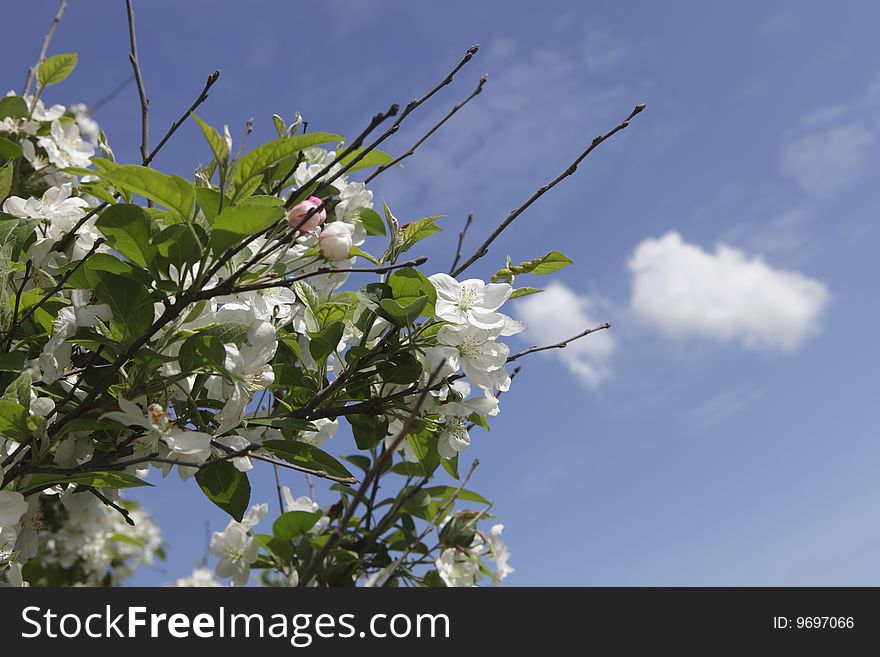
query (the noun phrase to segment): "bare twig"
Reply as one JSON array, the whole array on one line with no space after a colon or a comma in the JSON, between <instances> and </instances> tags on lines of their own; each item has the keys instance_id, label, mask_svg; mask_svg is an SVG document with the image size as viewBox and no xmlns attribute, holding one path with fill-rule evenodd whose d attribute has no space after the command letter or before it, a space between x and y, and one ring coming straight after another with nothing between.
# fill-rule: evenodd
<instances>
[{"instance_id":1,"label":"bare twig","mask_svg":"<svg viewBox=\"0 0 880 657\"><path fill-rule=\"evenodd\" d=\"M464 240L467 232L473 221L473 213L468 213L467 219L463 228L459 234L456 253L455 257L450 268L450 273L452 273L455 269L462 256L462 249Z\"/></svg>"},{"instance_id":2,"label":"bare twig","mask_svg":"<svg viewBox=\"0 0 880 657\"><path fill-rule=\"evenodd\" d=\"M90 116L95 114L117 97L135 78L133 74L130 74L125 80L121 82L106 95L101 98L88 108L88 113Z\"/></svg>"},{"instance_id":3,"label":"bare twig","mask_svg":"<svg viewBox=\"0 0 880 657\"><path fill-rule=\"evenodd\" d=\"M423 390L401 430L391 443L374 462L337 525L322 547L314 556L300 577L299 586L303 587L307 586L328 554L343 536L357 508L364 498L373 481L383 470L386 462L394 453L411 430L428 394L430 387L442 368L442 364L430 375L427 387Z\"/></svg>"},{"instance_id":4,"label":"bare twig","mask_svg":"<svg viewBox=\"0 0 880 657\"><path fill-rule=\"evenodd\" d=\"M282 515L284 512L284 505L282 495L281 485L280 478L280 469L277 464L273 464L274 476L275 479L277 496L279 504L279 511Z\"/></svg>"},{"instance_id":5,"label":"bare twig","mask_svg":"<svg viewBox=\"0 0 880 657\"><path fill-rule=\"evenodd\" d=\"M382 575L379 576L374 584L375 587L382 587L394 573L407 557L424 539L436 525L439 520L443 518L445 514L452 506L470 479L479 464L479 460L475 459L466 475L459 486L444 504L443 506L439 508L432 519L416 539L413 540L393 563L382 571Z\"/></svg>"},{"instance_id":6,"label":"bare twig","mask_svg":"<svg viewBox=\"0 0 880 657\"><path fill-rule=\"evenodd\" d=\"M179 119L172 124L168 131L152 151L142 161L142 166L147 166L170 138L192 113L196 108L207 100L209 90L218 79L220 74L219 70L216 70L209 75L201 93Z\"/></svg>"},{"instance_id":7,"label":"bare twig","mask_svg":"<svg viewBox=\"0 0 880 657\"><path fill-rule=\"evenodd\" d=\"M483 87L488 79L488 75L484 74L480 79L476 87L469 95L456 105L437 123L419 139L405 152L390 162L381 166L364 180L366 185L379 175L388 169L398 164L405 159L413 155L418 147L434 134L438 130L455 114L471 100L481 93Z\"/></svg>"},{"instance_id":8,"label":"bare twig","mask_svg":"<svg viewBox=\"0 0 880 657\"><path fill-rule=\"evenodd\" d=\"M478 260L488 253L489 247L506 228L531 205L565 178L574 174L578 166L595 148L618 132L628 127L630 120L646 108L646 104L638 104L621 123L603 135L595 137L589 146L560 174L554 180L538 189L526 202L511 212L467 260L453 271L452 275L456 277Z\"/></svg>"},{"instance_id":9,"label":"bare twig","mask_svg":"<svg viewBox=\"0 0 880 657\"><path fill-rule=\"evenodd\" d=\"M595 327L584 331L565 340L553 344L542 346L534 346L511 356L507 358L506 362L510 363L522 357L530 354L552 349L559 349L564 348L570 343L574 341L596 332L611 328L611 323L607 322Z\"/></svg>"},{"instance_id":10,"label":"bare twig","mask_svg":"<svg viewBox=\"0 0 880 657\"><path fill-rule=\"evenodd\" d=\"M29 94L36 74L40 66L45 59L51 41L59 23L67 7L67 0L61 0L59 6L48 31L44 38L37 62L35 66L29 68L25 84L22 92L22 96Z\"/></svg>"},{"instance_id":11,"label":"bare twig","mask_svg":"<svg viewBox=\"0 0 880 657\"><path fill-rule=\"evenodd\" d=\"M142 74L139 63L136 34L134 10L133 11L132 0L126 0L126 7L128 18L128 25L130 40L130 51L129 58L132 65L140 99L141 111L141 141L140 150L143 161L148 159L148 126L149 98L147 97Z\"/></svg>"},{"instance_id":12,"label":"bare twig","mask_svg":"<svg viewBox=\"0 0 880 657\"><path fill-rule=\"evenodd\" d=\"M135 526L135 522L132 518L129 511L111 500L98 490L92 487L88 487L87 490L109 507L115 510L121 514L127 524L131 526Z\"/></svg>"}]
</instances>

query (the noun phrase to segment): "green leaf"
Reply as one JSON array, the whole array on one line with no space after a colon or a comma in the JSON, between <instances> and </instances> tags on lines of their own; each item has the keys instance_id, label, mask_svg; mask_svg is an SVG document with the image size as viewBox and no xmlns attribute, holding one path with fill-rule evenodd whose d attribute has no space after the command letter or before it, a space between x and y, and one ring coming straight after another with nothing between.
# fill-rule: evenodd
<instances>
[{"instance_id":1,"label":"green leaf","mask_svg":"<svg viewBox=\"0 0 880 657\"><path fill-rule=\"evenodd\" d=\"M130 278L116 274L104 273L93 289L98 300L109 305L112 313L110 328L116 340L121 340L142 335L152 324L154 317L154 309L149 297L149 291L139 282Z\"/></svg>"},{"instance_id":2,"label":"green leaf","mask_svg":"<svg viewBox=\"0 0 880 657\"><path fill-rule=\"evenodd\" d=\"M357 218L363 225L368 235L384 236L387 234L384 222L380 216L375 210L367 208L362 208L357 211Z\"/></svg>"},{"instance_id":3,"label":"green leaf","mask_svg":"<svg viewBox=\"0 0 880 657\"><path fill-rule=\"evenodd\" d=\"M0 399L0 433L12 437L20 438L27 433L26 420L28 413L27 409L16 401L5 399Z\"/></svg>"},{"instance_id":4,"label":"green leaf","mask_svg":"<svg viewBox=\"0 0 880 657\"><path fill-rule=\"evenodd\" d=\"M388 299L393 298L393 291L390 286L384 283L369 283L364 286L356 293L356 297L363 306L376 313L382 312L380 304L383 299Z\"/></svg>"},{"instance_id":5,"label":"green leaf","mask_svg":"<svg viewBox=\"0 0 880 657\"><path fill-rule=\"evenodd\" d=\"M245 183L279 161L302 150L320 144L342 140L341 136L325 133L316 132L303 135L280 138L261 145L244 155L237 164L233 180L236 188L242 188Z\"/></svg>"},{"instance_id":6,"label":"green leaf","mask_svg":"<svg viewBox=\"0 0 880 657\"><path fill-rule=\"evenodd\" d=\"M442 500L447 500L454 495L457 489L452 486L436 486L423 489L434 498ZM470 501L482 504L489 505L492 503L482 496L466 489L462 489L455 498L462 501Z\"/></svg>"},{"instance_id":7,"label":"green leaf","mask_svg":"<svg viewBox=\"0 0 880 657\"><path fill-rule=\"evenodd\" d=\"M192 265L199 261L203 254L208 240L207 236L200 225L185 222L167 226L152 238L152 245L166 264L175 266L179 275L188 265Z\"/></svg>"},{"instance_id":8,"label":"green leaf","mask_svg":"<svg viewBox=\"0 0 880 657\"><path fill-rule=\"evenodd\" d=\"M304 536L317 522L321 518L322 512L292 511L284 513L277 518L273 524L273 532L274 536L280 539L289 541Z\"/></svg>"},{"instance_id":9,"label":"green leaf","mask_svg":"<svg viewBox=\"0 0 880 657\"><path fill-rule=\"evenodd\" d=\"M512 299L530 295L543 292L543 289L528 287L522 287L524 288L519 288L513 291L510 297Z\"/></svg>"},{"instance_id":10,"label":"green leaf","mask_svg":"<svg viewBox=\"0 0 880 657\"><path fill-rule=\"evenodd\" d=\"M440 533L440 541L444 546L453 547L457 546L467 548L472 544L476 533L475 521L476 513L466 511L458 514L451 519L443 528Z\"/></svg>"},{"instance_id":11,"label":"green leaf","mask_svg":"<svg viewBox=\"0 0 880 657\"><path fill-rule=\"evenodd\" d=\"M37 77L39 84L44 87L57 84L65 80L74 69L78 61L78 57L77 53L63 53L45 59L38 68Z\"/></svg>"},{"instance_id":12,"label":"green leaf","mask_svg":"<svg viewBox=\"0 0 880 657\"><path fill-rule=\"evenodd\" d=\"M28 372L23 372L7 386L3 394L3 398L17 402L24 408L30 408L31 382L31 376Z\"/></svg>"},{"instance_id":13,"label":"green leaf","mask_svg":"<svg viewBox=\"0 0 880 657\"><path fill-rule=\"evenodd\" d=\"M187 373L205 370L215 372L220 372L224 370L226 354L224 343L216 337L205 333L197 333L184 341L180 348L178 360L182 371Z\"/></svg>"},{"instance_id":14,"label":"green leaf","mask_svg":"<svg viewBox=\"0 0 880 657\"><path fill-rule=\"evenodd\" d=\"M0 155L6 160L14 160L22 157L23 152L20 146L16 143L6 138L0 137Z\"/></svg>"},{"instance_id":15,"label":"green leaf","mask_svg":"<svg viewBox=\"0 0 880 657\"><path fill-rule=\"evenodd\" d=\"M337 349L340 341L344 332L344 323L336 321L321 330L308 333L310 339L309 344L309 350L313 358L317 361L325 359Z\"/></svg>"},{"instance_id":16,"label":"green leaf","mask_svg":"<svg viewBox=\"0 0 880 657\"><path fill-rule=\"evenodd\" d=\"M385 438L388 428L388 419L383 415L352 414L344 416L351 426L355 441L359 449L366 450L370 449L376 445Z\"/></svg>"},{"instance_id":17,"label":"green leaf","mask_svg":"<svg viewBox=\"0 0 880 657\"><path fill-rule=\"evenodd\" d=\"M207 497L236 520L240 522L249 505L251 490L247 476L238 470L228 461L216 461L198 470L195 477L198 484Z\"/></svg>"},{"instance_id":18,"label":"green leaf","mask_svg":"<svg viewBox=\"0 0 880 657\"><path fill-rule=\"evenodd\" d=\"M37 474L32 476L26 485L28 489L38 488L65 483L74 484L96 488L129 488L153 485L128 473L113 471L105 472L88 472L65 475L53 474Z\"/></svg>"},{"instance_id":19,"label":"green leaf","mask_svg":"<svg viewBox=\"0 0 880 657\"><path fill-rule=\"evenodd\" d=\"M221 196L219 191L205 187L197 187L195 192L198 204L209 225L213 225L215 222L220 209L220 200Z\"/></svg>"},{"instance_id":20,"label":"green leaf","mask_svg":"<svg viewBox=\"0 0 880 657\"><path fill-rule=\"evenodd\" d=\"M28 116L29 110L27 105L22 97L13 95L0 98L0 120L8 117L13 118L23 118Z\"/></svg>"},{"instance_id":21,"label":"green leaf","mask_svg":"<svg viewBox=\"0 0 880 657\"><path fill-rule=\"evenodd\" d=\"M372 255L364 251L356 246L352 246L349 253L349 257L354 257L358 256L363 258L376 265L380 265L379 260Z\"/></svg>"},{"instance_id":22,"label":"green leaf","mask_svg":"<svg viewBox=\"0 0 880 657\"><path fill-rule=\"evenodd\" d=\"M0 371L15 372L20 372L23 368L26 357L26 353L22 351L12 351L0 355Z\"/></svg>"},{"instance_id":23,"label":"green leaf","mask_svg":"<svg viewBox=\"0 0 880 657\"><path fill-rule=\"evenodd\" d=\"M402 385L414 382L422 375L422 365L410 352L402 351L391 355L386 359L377 364L377 372L382 378L384 382L389 383Z\"/></svg>"},{"instance_id":24,"label":"green leaf","mask_svg":"<svg viewBox=\"0 0 880 657\"><path fill-rule=\"evenodd\" d=\"M198 124L210 147L216 158L220 162L225 161L229 154L229 146L225 138L218 133L217 130L199 118L194 112L190 114Z\"/></svg>"},{"instance_id":25,"label":"green leaf","mask_svg":"<svg viewBox=\"0 0 880 657\"><path fill-rule=\"evenodd\" d=\"M510 264L506 267L493 274L491 278L492 282L507 281L512 281L513 277L517 275L532 273L541 275L555 272L571 264L574 262L562 253L554 250L544 256L515 265Z\"/></svg>"},{"instance_id":26,"label":"green leaf","mask_svg":"<svg viewBox=\"0 0 880 657\"><path fill-rule=\"evenodd\" d=\"M164 174L151 168L138 165L120 165L98 158L93 158L93 162L98 166L97 174L118 189L141 195L177 213L182 220L191 217L195 201L195 191L193 185L179 176Z\"/></svg>"},{"instance_id":27,"label":"green leaf","mask_svg":"<svg viewBox=\"0 0 880 657\"><path fill-rule=\"evenodd\" d=\"M378 149L372 149L346 172L349 173L366 168L382 166L389 164L394 161L394 157ZM364 148L358 148L342 158L339 161L340 168L344 168L350 162L363 152Z\"/></svg>"},{"instance_id":28,"label":"green leaf","mask_svg":"<svg viewBox=\"0 0 880 657\"><path fill-rule=\"evenodd\" d=\"M423 430L411 432L406 438L413 450L419 462L422 466L424 470L424 475L430 476L438 466L440 464L441 458L437 449L437 436L429 430L423 428Z\"/></svg>"},{"instance_id":29,"label":"green leaf","mask_svg":"<svg viewBox=\"0 0 880 657\"><path fill-rule=\"evenodd\" d=\"M281 540L273 536L262 534L255 534L254 537L266 550L286 564L292 561L294 554L294 549L290 541Z\"/></svg>"},{"instance_id":30,"label":"green leaf","mask_svg":"<svg viewBox=\"0 0 880 657\"><path fill-rule=\"evenodd\" d=\"M443 216L432 216L408 223L401 227L402 233L402 244L397 253L402 253L408 250L418 242L435 233L443 231L440 227L436 226L436 221Z\"/></svg>"},{"instance_id":31,"label":"green leaf","mask_svg":"<svg viewBox=\"0 0 880 657\"><path fill-rule=\"evenodd\" d=\"M268 440L262 443L263 447L277 456L290 463L306 469L323 473L345 480L345 483L356 483L356 479L338 460L316 447L297 440Z\"/></svg>"},{"instance_id":32,"label":"green leaf","mask_svg":"<svg viewBox=\"0 0 880 657\"><path fill-rule=\"evenodd\" d=\"M215 253L221 253L244 237L248 237L258 233L270 227L278 221L284 214L284 208L261 205L237 205L223 210L215 219L211 232L212 246Z\"/></svg>"},{"instance_id":33,"label":"green leaf","mask_svg":"<svg viewBox=\"0 0 880 657\"><path fill-rule=\"evenodd\" d=\"M381 315L398 326L405 326L413 324L422 313L427 304L428 298L423 296L415 299L410 303L405 305L398 301L391 299L383 299L380 303Z\"/></svg>"},{"instance_id":34,"label":"green leaf","mask_svg":"<svg viewBox=\"0 0 880 657\"><path fill-rule=\"evenodd\" d=\"M139 206L128 204L118 204L106 208L98 217L95 222L96 227L107 237L109 246L136 264L149 269L153 269L158 254L157 250L150 242L156 230L155 224Z\"/></svg>"},{"instance_id":35,"label":"green leaf","mask_svg":"<svg viewBox=\"0 0 880 657\"><path fill-rule=\"evenodd\" d=\"M7 161L0 169L0 202L6 199L12 187L14 168L14 163L11 161Z\"/></svg>"},{"instance_id":36,"label":"green leaf","mask_svg":"<svg viewBox=\"0 0 880 657\"><path fill-rule=\"evenodd\" d=\"M425 275L413 268L405 268L393 272L386 281L387 285L391 287L393 299L403 306L408 306L421 297L427 298L422 314L428 317L433 317L436 300L436 288Z\"/></svg>"}]
</instances>

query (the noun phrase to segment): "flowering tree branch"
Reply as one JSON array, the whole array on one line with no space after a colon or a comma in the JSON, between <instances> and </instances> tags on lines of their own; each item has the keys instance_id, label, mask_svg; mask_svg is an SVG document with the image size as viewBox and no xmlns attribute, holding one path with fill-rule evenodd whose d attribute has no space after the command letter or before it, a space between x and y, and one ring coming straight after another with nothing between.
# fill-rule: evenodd
<instances>
[{"instance_id":1,"label":"flowering tree branch","mask_svg":"<svg viewBox=\"0 0 880 657\"><path fill-rule=\"evenodd\" d=\"M473 220L473 213L469 213L463 228L459 233L455 256L449 271L452 273L455 269L462 256L462 248L467 232L471 225Z\"/></svg>"}]
</instances>

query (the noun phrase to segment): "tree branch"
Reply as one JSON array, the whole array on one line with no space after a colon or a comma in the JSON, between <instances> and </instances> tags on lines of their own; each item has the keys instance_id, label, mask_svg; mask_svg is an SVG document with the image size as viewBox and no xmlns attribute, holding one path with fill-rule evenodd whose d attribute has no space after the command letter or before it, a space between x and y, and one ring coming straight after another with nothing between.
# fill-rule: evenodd
<instances>
[{"instance_id":1,"label":"tree branch","mask_svg":"<svg viewBox=\"0 0 880 657\"><path fill-rule=\"evenodd\" d=\"M574 336L562 341L553 344L542 346L535 346L508 357L506 361L508 363L515 361L522 357L530 354L552 349L560 349L564 348L570 343L574 341L596 332L611 328L611 323L607 322L596 327L584 331Z\"/></svg>"},{"instance_id":2,"label":"tree branch","mask_svg":"<svg viewBox=\"0 0 880 657\"><path fill-rule=\"evenodd\" d=\"M473 213L468 213L467 219L463 228L459 234L456 253L455 257L450 268L450 274L454 271L458 263L462 256L462 249L464 240L467 232L473 220Z\"/></svg>"},{"instance_id":3,"label":"tree branch","mask_svg":"<svg viewBox=\"0 0 880 657\"><path fill-rule=\"evenodd\" d=\"M215 70L212 74L209 75L202 91L196 99L177 121L172 124L168 131L152 151L142 161L142 166L147 166L171 137L192 113L196 108L207 100L209 90L218 79L220 74L219 70Z\"/></svg>"},{"instance_id":4,"label":"tree branch","mask_svg":"<svg viewBox=\"0 0 880 657\"><path fill-rule=\"evenodd\" d=\"M475 97L481 93L483 87L488 79L488 75L484 74L480 79L476 87L469 95L456 105L437 123L412 145L409 149L389 163L381 166L364 180L364 184L368 184L374 179L389 168L393 167L414 154L417 149L449 120L456 113Z\"/></svg>"},{"instance_id":5,"label":"tree branch","mask_svg":"<svg viewBox=\"0 0 880 657\"><path fill-rule=\"evenodd\" d=\"M621 123L603 135L595 137L591 143L572 163L569 167L553 180L540 188L524 203L510 213L490 235L464 263L452 272L452 276L457 277L475 262L488 253L489 247L497 238L511 223L544 194L549 191L565 178L574 174L580 164L595 148L618 132L628 127L630 120L646 108L646 104L639 104L632 111Z\"/></svg>"},{"instance_id":6,"label":"tree branch","mask_svg":"<svg viewBox=\"0 0 880 657\"><path fill-rule=\"evenodd\" d=\"M130 40L130 50L129 59L132 65L140 99L141 111L141 143L140 150L143 161L148 159L148 122L149 100L147 96L140 67L138 55L134 12L132 4L132 0L126 0L126 7L128 18L128 25Z\"/></svg>"},{"instance_id":7,"label":"tree branch","mask_svg":"<svg viewBox=\"0 0 880 657\"><path fill-rule=\"evenodd\" d=\"M25 84L22 92L22 96L29 94L35 76L40 66L45 59L51 41L59 23L67 7L67 0L61 0L59 6L48 31L44 38L38 59L37 64L29 69Z\"/></svg>"}]
</instances>

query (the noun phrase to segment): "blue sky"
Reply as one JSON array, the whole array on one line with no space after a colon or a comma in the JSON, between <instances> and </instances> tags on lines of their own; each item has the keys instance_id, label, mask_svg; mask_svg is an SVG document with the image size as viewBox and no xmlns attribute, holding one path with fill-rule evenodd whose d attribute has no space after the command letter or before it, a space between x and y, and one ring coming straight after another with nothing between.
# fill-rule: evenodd
<instances>
[{"instance_id":1,"label":"blue sky","mask_svg":"<svg viewBox=\"0 0 880 657\"><path fill-rule=\"evenodd\" d=\"M562 170L594 136L612 127L640 101L649 109L588 159L579 171L517 220L472 273L486 276L509 254L519 262L559 248L575 260L549 292L522 301L512 310L532 327L512 348L561 338L569 317L585 322L614 321L612 332L527 361L489 434L475 431L467 457L482 459L473 486L493 500L506 528L515 585L880 584L880 494L875 332L878 229L876 176L880 138L879 7L869 2L612 3L514 2L153 2L136 2L141 55L155 140L195 97L212 69L222 70L201 117L240 132L248 116L257 118L253 144L272 137L271 114L303 113L312 128L354 135L378 111L427 91L476 42L481 52L433 102L406 124L388 151L402 151L488 73L486 89L400 169L380 177L373 188L403 220L444 213L447 231L423 250L439 272L446 270L463 217L474 211L470 248L534 190ZM93 103L130 75L123 2L72 3L53 42L52 52L80 51L78 72L48 100ZM225 522L193 485L169 482L138 497L160 521L172 548L162 571L140 571L134 583L162 583L188 573L204 551L204 516L219 530ZM56 5L47 1L18 4L1 48L7 87L19 90ZM119 157L134 160L139 137L136 91L130 87L97 115ZM195 126L186 125L154 163L187 176L207 151ZM255 486L255 499L274 501L271 470ZM332 448L348 454L351 439L341 431ZM296 493L304 494L303 483L290 477Z\"/></svg>"}]
</instances>

